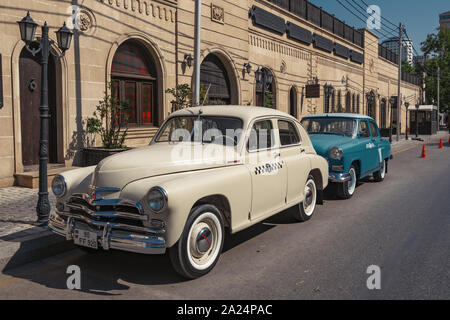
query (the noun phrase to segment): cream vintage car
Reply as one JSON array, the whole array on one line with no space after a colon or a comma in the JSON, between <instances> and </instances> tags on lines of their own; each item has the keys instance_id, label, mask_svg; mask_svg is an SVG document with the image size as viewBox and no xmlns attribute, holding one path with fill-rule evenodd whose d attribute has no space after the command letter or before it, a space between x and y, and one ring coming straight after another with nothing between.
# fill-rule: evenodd
<instances>
[{"instance_id":1,"label":"cream vintage car","mask_svg":"<svg viewBox=\"0 0 450 320\"><path fill-rule=\"evenodd\" d=\"M148 146L134 149L108 157L95 166L68 171L54 178L52 188L57 198L56 210L50 216L49 227L56 233L89 250L100 249L116 249L147 254L163 254L168 251L175 270L186 278L194 278L204 275L214 267L223 247L225 232L236 233L289 207L297 206L295 217L302 222L310 219L328 181L328 165L325 159L317 155L306 132L296 119L285 113L268 108L241 106L201 106L173 112L166 120Z\"/></svg>"}]
</instances>

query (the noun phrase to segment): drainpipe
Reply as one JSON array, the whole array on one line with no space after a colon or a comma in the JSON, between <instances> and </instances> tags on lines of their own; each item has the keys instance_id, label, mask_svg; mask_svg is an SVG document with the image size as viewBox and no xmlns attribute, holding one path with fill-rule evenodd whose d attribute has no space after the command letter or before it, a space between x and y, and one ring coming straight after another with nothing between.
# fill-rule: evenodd
<instances>
[{"instance_id":1,"label":"drainpipe","mask_svg":"<svg viewBox=\"0 0 450 320\"><path fill-rule=\"evenodd\" d=\"M201 35L201 12L202 0L195 0L195 24L194 47L194 91L193 102L194 106L198 106L200 103L200 57Z\"/></svg>"}]
</instances>

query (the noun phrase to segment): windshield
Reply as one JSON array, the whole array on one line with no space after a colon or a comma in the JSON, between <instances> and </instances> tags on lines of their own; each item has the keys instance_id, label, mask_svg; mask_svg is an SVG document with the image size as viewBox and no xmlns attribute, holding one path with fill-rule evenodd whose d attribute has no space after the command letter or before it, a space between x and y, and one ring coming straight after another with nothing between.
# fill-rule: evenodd
<instances>
[{"instance_id":1,"label":"windshield","mask_svg":"<svg viewBox=\"0 0 450 320\"><path fill-rule=\"evenodd\" d=\"M159 133L154 142L184 142L188 141L193 142L214 143L216 144L236 146L238 144L242 134L243 122L242 120L238 118L217 116L205 116L201 115L200 117L196 116L181 116L170 118L159 131Z\"/></svg>"},{"instance_id":2,"label":"windshield","mask_svg":"<svg viewBox=\"0 0 450 320\"><path fill-rule=\"evenodd\" d=\"M357 122L355 119L336 118L326 117L322 117L320 118L311 118L303 119L301 122L302 125L309 134L331 134L352 137L356 136Z\"/></svg>"}]
</instances>

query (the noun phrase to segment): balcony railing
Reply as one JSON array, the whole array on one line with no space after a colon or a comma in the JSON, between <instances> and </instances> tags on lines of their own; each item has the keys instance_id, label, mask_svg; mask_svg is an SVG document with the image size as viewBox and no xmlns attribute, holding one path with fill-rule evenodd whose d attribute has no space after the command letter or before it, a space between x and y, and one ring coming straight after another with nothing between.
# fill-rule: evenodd
<instances>
[{"instance_id":1,"label":"balcony railing","mask_svg":"<svg viewBox=\"0 0 450 320\"><path fill-rule=\"evenodd\" d=\"M341 21L331 14L323 10L322 8L315 5L306 0L267 0L270 2L302 18L307 20L315 25L351 42L360 47L363 48L364 44L363 38L363 34L357 30Z\"/></svg>"}]
</instances>

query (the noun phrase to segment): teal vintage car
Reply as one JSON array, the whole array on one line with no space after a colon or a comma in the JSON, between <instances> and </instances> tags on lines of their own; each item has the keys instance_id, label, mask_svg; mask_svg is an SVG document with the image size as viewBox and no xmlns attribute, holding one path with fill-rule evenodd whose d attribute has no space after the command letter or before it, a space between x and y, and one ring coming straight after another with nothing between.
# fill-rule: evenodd
<instances>
[{"instance_id":1,"label":"teal vintage car","mask_svg":"<svg viewBox=\"0 0 450 320\"><path fill-rule=\"evenodd\" d=\"M389 141L381 137L380 131L374 119L364 115L340 113L331 113L327 114L317 114L304 117L301 122L302 126L306 129L310 136L313 145L317 153L328 160L329 166L329 179L332 184L336 186L336 192L339 197L345 199L351 198L355 191L357 181L361 179L372 175L375 181L379 182L383 181L387 172L388 162L392 158L391 151L391 147Z\"/></svg>"}]
</instances>

